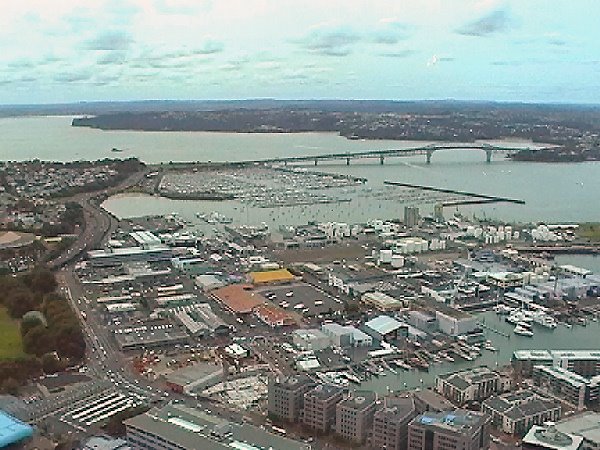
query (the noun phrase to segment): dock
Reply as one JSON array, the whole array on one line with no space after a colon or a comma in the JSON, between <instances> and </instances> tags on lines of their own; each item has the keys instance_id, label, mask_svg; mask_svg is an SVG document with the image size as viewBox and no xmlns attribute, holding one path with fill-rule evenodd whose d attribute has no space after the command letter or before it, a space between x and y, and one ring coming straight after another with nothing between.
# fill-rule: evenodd
<instances>
[{"instance_id":1,"label":"dock","mask_svg":"<svg viewBox=\"0 0 600 450\"><path fill-rule=\"evenodd\" d=\"M503 336L507 338L511 338L509 334L496 329L487 325L483 322L481 322L477 325L481 326L484 329L492 332L499 335Z\"/></svg>"},{"instance_id":2,"label":"dock","mask_svg":"<svg viewBox=\"0 0 600 450\"><path fill-rule=\"evenodd\" d=\"M455 201L444 204L444 206L451 206L462 204L489 203L502 202L525 205L524 200L476 193L451 189L441 188L430 186L399 182L389 181L385 180L383 184L387 185L412 188L428 191L445 193L457 195L461 195L475 200Z\"/></svg>"}]
</instances>

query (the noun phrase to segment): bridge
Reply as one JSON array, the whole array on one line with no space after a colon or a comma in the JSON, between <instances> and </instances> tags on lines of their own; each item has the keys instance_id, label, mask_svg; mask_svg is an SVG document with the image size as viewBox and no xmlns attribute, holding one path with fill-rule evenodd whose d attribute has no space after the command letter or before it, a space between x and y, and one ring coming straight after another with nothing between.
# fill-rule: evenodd
<instances>
[{"instance_id":1,"label":"bridge","mask_svg":"<svg viewBox=\"0 0 600 450\"><path fill-rule=\"evenodd\" d=\"M351 152L345 152L306 156L296 156L245 161L242 164L273 164L282 163L286 165L291 163L314 162L315 167L321 161L337 160L346 161L346 165L350 165L350 161L356 159L379 159L380 164L384 164L385 158L396 157L404 157L418 155L426 155L426 162L431 164L431 159L434 152L445 150L460 150L464 149L473 150L480 150L485 152L487 162L491 163L493 153L499 153L516 152L525 148L502 146L497 146L484 143L462 144L452 144L432 144L418 147L397 149L371 150L366 150ZM538 151L542 149L527 149Z\"/></svg>"}]
</instances>

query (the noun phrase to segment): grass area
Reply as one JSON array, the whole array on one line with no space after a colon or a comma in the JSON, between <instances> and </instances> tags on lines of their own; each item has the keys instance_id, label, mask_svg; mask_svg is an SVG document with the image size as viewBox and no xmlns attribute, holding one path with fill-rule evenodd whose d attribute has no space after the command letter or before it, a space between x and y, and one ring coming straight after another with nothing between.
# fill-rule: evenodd
<instances>
[{"instance_id":1,"label":"grass area","mask_svg":"<svg viewBox=\"0 0 600 450\"><path fill-rule=\"evenodd\" d=\"M13 319L9 316L7 311L4 307L0 307L0 360L7 359L12 359L24 356L24 354L21 337L19 322Z\"/></svg>"},{"instance_id":2,"label":"grass area","mask_svg":"<svg viewBox=\"0 0 600 450\"><path fill-rule=\"evenodd\" d=\"M591 240L596 242L600 241L600 223L584 223L579 226L576 233L579 237Z\"/></svg>"}]
</instances>

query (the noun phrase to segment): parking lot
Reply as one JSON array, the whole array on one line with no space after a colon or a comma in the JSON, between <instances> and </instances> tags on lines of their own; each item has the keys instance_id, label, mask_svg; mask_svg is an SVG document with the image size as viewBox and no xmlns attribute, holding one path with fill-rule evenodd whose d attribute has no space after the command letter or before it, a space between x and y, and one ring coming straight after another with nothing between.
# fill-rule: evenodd
<instances>
[{"instance_id":1,"label":"parking lot","mask_svg":"<svg viewBox=\"0 0 600 450\"><path fill-rule=\"evenodd\" d=\"M316 316L332 311L336 311L343 310L343 304L340 300L325 293L310 285L304 283L282 286L272 286L260 288L260 293L275 304L289 311Z\"/></svg>"}]
</instances>

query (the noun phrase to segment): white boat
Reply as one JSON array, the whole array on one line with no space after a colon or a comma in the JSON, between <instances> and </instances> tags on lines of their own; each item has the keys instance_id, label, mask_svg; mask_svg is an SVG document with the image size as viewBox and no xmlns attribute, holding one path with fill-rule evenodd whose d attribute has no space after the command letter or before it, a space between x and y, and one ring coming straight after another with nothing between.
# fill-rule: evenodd
<instances>
[{"instance_id":1,"label":"white boat","mask_svg":"<svg viewBox=\"0 0 600 450\"><path fill-rule=\"evenodd\" d=\"M513 309L506 305L501 303L502 304L499 304L494 307L494 312L495 310L496 314L503 315L509 314L513 312Z\"/></svg>"},{"instance_id":2,"label":"white boat","mask_svg":"<svg viewBox=\"0 0 600 450\"><path fill-rule=\"evenodd\" d=\"M530 330L521 326L517 325L514 330L513 330L515 334L522 336L532 337L534 335L533 331Z\"/></svg>"},{"instance_id":3,"label":"white boat","mask_svg":"<svg viewBox=\"0 0 600 450\"><path fill-rule=\"evenodd\" d=\"M517 324L518 322L522 322L529 323L533 321L533 316L531 312L523 310L519 310L512 312L506 319L506 321L512 324Z\"/></svg>"},{"instance_id":4,"label":"white boat","mask_svg":"<svg viewBox=\"0 0 600 450\"><path fill-rule=\"evenodd\" d=\"M555 318L545 313L541 312L534 314L534 323L552 329L557 327L557 322Z\"/></svg>"}]
</instances>

